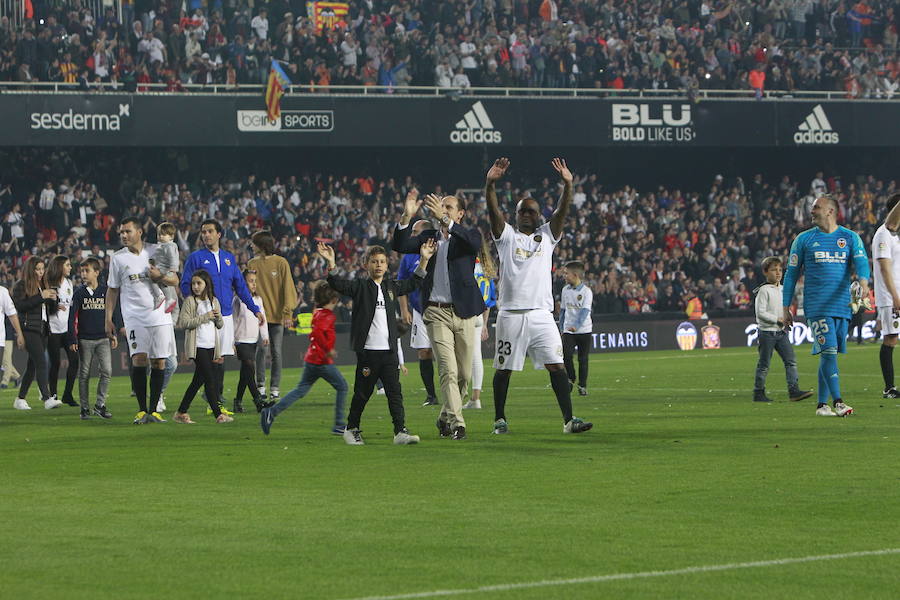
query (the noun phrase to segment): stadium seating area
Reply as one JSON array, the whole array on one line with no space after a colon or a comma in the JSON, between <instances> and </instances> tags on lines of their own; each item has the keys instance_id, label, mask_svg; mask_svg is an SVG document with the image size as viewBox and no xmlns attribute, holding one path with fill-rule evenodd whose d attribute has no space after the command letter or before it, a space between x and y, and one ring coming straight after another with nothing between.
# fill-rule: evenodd
<instances>
[{"instance_id":1,"label":"stadium seating area","mask_svg":"<svg viewBox=\"0 0 900 600\"><path fill-rule=\"evenodd\" d=\"M331 176L321 173L286 174L266 181L250 174L226 183L160 183L126 179L119 189L100 194L101 171L116 167L102 163L98 172L79 165L64 151L17 150L0 153L0 161L22 176L12 186L9 174L0 173L0 284L11 285L18 267L30 253L104 256L119 246L115 223L123 216L134 215L146 220L149 241L155 240L155 224L168 220L178 225L178 242L184 256L197 246L200 220L214 217L225 225L225 245L243 263L250 258L249 235L260 228L272 228L278 242L278 251L290 261L304 302L309 302L308 283L322 277L322 263L313 250L317 237L333 241L341 268L348 273L360 272L358 258L368 243L387 245L407 190L414 185L431 192L430 182L415 182L412 176ZM681 311L693 293L700 296L708 310L741 309L749 300L748 292L760 282L757 265L764 255L787 255L789 239L808 224L813 195L834 190L841 200L841 221L870 241L888 196L898 190L895 183L853 174L821 174L800 181L788 175L774 179L751 173L724 178L711 172L708 185L690 191L644 185L605 187L596 174L578 174L568 230L557 251L556 265L577 259L587 263L587 281L595 293L595 313ZM560 192L556 181L545 178L522 183L521 189L507 182L500 191L502 205L509 211L516 200L530 193L544 208L545 217L551 213ZM466 193L470 213L489 236L482 194ZM562 286L561 274L555 274L556 284Z\"/></svg>"},{"instance_id":2,"label":"stadium seating area","mask_svg":"<svg viewBox=\"0 0 900 600\"><path fill-rule=\"evenodd\" d=\"M304 2L216 3L208 10L199 2L140 1L124 3L122 16L109 9L94 15L82 2L33 3L34 15L16 28L5 14L0 20L0 80L65 82L88 89L96 86L143 90L151 83L164 84L169 91L182 91L184 84L225 84L264 83L272 59L283 60L294 84L392 86L492 87L695 89L843 91L848 97L891 98L898 88L897 17L893 3L876 0L843 1L829 0L670 0L647 2L632 0L407 0L403 2L349 0L347 15L332 19L333 28L318 30Z\"/></svg>"}]
</instances>

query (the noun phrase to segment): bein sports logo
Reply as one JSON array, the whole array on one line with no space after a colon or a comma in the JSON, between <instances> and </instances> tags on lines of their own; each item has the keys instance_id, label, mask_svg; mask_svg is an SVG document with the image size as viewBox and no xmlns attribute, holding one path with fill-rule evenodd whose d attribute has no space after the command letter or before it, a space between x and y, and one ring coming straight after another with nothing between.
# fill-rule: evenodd
<instances>
[{"instance_id":1,"label":"bein sports logo","mask_svg":"<svg viewBox=\"0 0 900 600\"><path fill-rule=\"evenodd\" d=\"M477 101L472 107L455 126L454 130L450 134L450 142L457 143L498 144L502 142L502 132L496 130L481 101Z\"/></svg>"},{"instance_id":2,"label":"bein sports logo","mask_svg":"<svg viewBox=\"0 0 900 600\"><path fill-rule=\"evenodd\" d=\"M295 111L283 110L278 120L269 120L266 111L260 110L237 110L237 126L239 131L244 132L331 132L334 128L334 114L332 110L304 111Z\"/></svg>"},{"instance_id":3,"label":"bein sports logo","mask_svg":"<svg viewBox=\"0 0 900 600\"><path fill-rule=\"evenodd\" d=\"M832 127L829 120L824 111L821 104L815 106L812 111L798 127L797 131L793 137L795 143L799 145L812 144L838 144L840 140L839 135Z\"/></svg>"},{"instance_id":4,"label":"bein sports logo","mask_svg":"<svg viewBox=\"0 0 900 600\"><path fill-rule=\"evenodd\" d=\"M131 105L127 103L118 105L118 113L80 113L70 109L66 112L35 112L30 114L30 129L41 131L86 131L93 132L120 131L123 119L130 116Z\"/></svg>"}]
</instances>

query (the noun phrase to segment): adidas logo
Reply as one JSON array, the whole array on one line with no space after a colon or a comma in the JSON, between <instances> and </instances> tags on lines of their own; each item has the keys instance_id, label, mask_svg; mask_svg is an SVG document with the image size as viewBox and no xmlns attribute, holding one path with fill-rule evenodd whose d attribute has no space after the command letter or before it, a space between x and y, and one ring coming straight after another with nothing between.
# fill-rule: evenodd
<instances>
[{"instance_id":1,"label":"adidas logo","mask_svg":"<svg viewBox=\"0 0 900 600\"><path fill-rule=\"evenodd\" d=\"M832 127L820 103L813 110L799 126L797 131L794 135L794 140L796 144L835 144L839 143L839 134Z\"/></svg>"},{"instance_id":2,"label":"adidas logo","mask_svg":"<svg viewBox=\"0 0 900 600\"><path fill-rule=\"evenodd\" d=\"M450 135L451 143L468 143L497 144L502 142L502 135L500 131L496 130L481 101L477 101L464 116L462 120L458 121Z\"/></svg>"}]
</instances>

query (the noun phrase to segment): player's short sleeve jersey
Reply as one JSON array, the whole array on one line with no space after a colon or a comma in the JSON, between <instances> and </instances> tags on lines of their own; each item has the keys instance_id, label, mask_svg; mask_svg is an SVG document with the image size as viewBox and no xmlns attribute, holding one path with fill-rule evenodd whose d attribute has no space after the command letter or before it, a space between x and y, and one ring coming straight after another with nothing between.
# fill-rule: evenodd
<instances>
[{"instance_id":1,"label":"player's short sleeve jersey","mask_svg":"<svg viewBox=\"0 0 900 600\"><path fill-rule=\"evenodd\" d=\"M569 332L570 328L575 327L575 334L592 333L593 328L591 314L592 306L592 290L582 282L578 287L574 287L567 285L562 289L560 301L562 309L565 311L563 327L563 332ZM580 325L575 326L580 316L585 308L587 312Z\"/></svg>"},{"instance_id":2,"label":"player's short sleeve jersey","mask_svg":"<svg viewBox=\"0 0 900 600\"><path fill-rule=\"evenodd\" d=\"M6 332L5 327L5 321L4 316L6 317L17 314L16 308L6 287L0 285L0 311L3 311L0 315L0 348L5 345Z\"/></svg>"},{"instance_id":3,"label":"player's short sleeve jersey","mask_svg":"<svg viewBox=\"0 0 900 600\"><path fill-rule=\"evenodd\" d=\"M411 279L415 271L417 270L420 263L420 254L404 254L400 262L397 278L399 280ZM420 314L424 312L421 299L421 291L417 288L407 296L411 306Z\"/></svg>"},{"instance_id":4,"label":"player's short sleeve jersey","mask_svg":"<svg viewBox=\"0 0 900 600\"><path fill-rule=\"evenodd\" d=\"M869 278L869 271L865 248L858 234L844 227L838 227L832 234L815 227L800 233L794 240L788 261L788 277L795 281L801 270L804 277L804 312L807 318L832 317L850 318L850 300L849 289L851 277L855 265L859 277ZM786 284L783 299L784 306L789 305L793 291Z\"/></svg>"},{"instance_id":5,"label":"player's short sleeve jersey","mask_svg":"<svg viewBox=\"0 0 900 600\"><path fill-rule=\"evenodd\" d=\"M543 224L530 235L523 234L506 222L500 237L495 239L500 263L498 307L502 310L517 310L544 309L552 311L554 307L551 275L552 269L552 254L560 240L553 237L549 223Z\"/></svg>"},{"instance_id":6,"label":"player's short sleeve jersey","mask_svg":"<svg viewBox=\"0 0 900 600\"><path fill-rule=\"evenodd\" d=\"M890 259L892 263L892 274L894 285L900 289L900 236L890 231L883 223L876 231L872 244L872 257L876 267L873 269L874 281L875 301L877 306L890 306L894 303L892 297L886 286L878 266L878 259Z\"/></svg>"},{"instance_id":7,"label":"player's short sleeve jersey","mask_svg":"<svg viewBox=\"0 0 900 600\"><path fill-rule=\"evenodd\" d=\"M149 260L152 256L152 248L145 245L139 254L134 254L125 247L114 253L110 263L108 281L108 287L120 289L119 301L124 323L126 328L159 326L172 323L171 314L165 312L165 303L154 309L155 300L150 290L148 270L150 266Z\"/></svg>"}]
</instances>

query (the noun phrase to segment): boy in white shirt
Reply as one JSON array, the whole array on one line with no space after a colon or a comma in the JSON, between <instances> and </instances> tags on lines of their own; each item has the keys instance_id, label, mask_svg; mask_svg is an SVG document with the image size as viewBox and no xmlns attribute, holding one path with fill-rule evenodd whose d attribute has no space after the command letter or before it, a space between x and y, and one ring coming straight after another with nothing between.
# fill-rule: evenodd
<instances>
[{"instance_id":1,"label":"boy in white shirt","mask_svg":"<svg viewBox=\"0 0 900 600\"><path fill-rule=\"evenodd\" d=\"M800 401L812 395L811 391L799 389L799 378L794 350L781 318L782 312L782 284L783 263L779 257L771 256L764 259L761 266L767 282L753 291L756 295L755 310L758 327L759 360L756 368L753 401L758 402L771 402L772 398L766 397L765 384L773 351L777 351L784 364L790 401Z\"/></svg>"}]
</instances>

